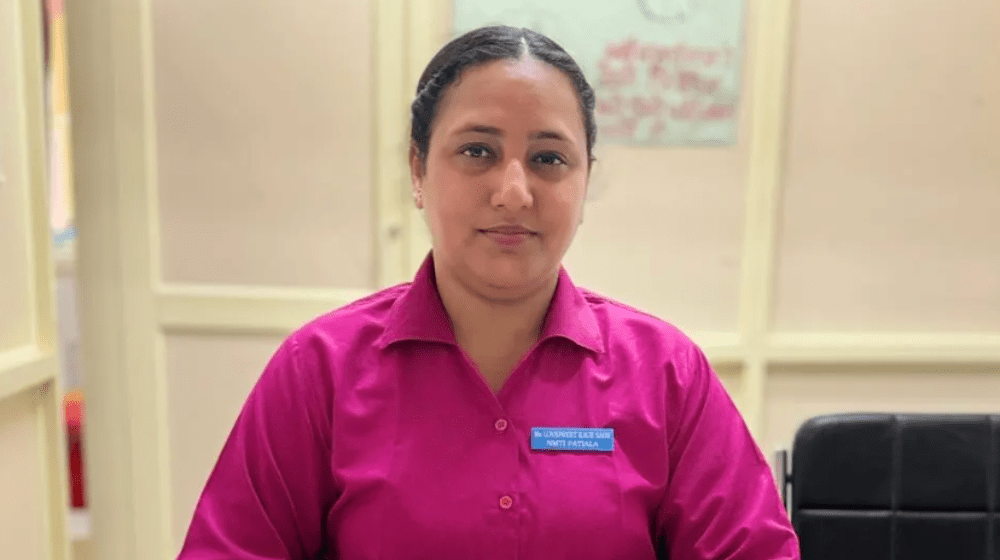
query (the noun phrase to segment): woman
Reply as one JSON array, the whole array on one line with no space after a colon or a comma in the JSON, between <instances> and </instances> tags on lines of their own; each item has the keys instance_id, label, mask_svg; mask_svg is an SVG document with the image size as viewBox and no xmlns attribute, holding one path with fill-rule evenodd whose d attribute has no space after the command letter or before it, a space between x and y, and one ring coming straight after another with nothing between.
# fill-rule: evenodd
<instances>
[{"instance_id":1,"label":"woman","mask_svg":"<svg viewBox=\"0 0 1000 560\"><path fill-rule=\"evenodd\" d=\"M393 287L315 320L291 335L277 351L248 399L200 499L180 558L185 560L232 559L571 559L773 560L798 558L797 541L782 507L768 466L705 357L689 339L663 321L575 287L560 263L581 221L595 138L594 94L572 57L548 38L521 28L493 27L472 31L442 48L421 76L412 108L411 174L415 204L426 213L434 248L410 284Z\"/></svg>"}]
</instances>

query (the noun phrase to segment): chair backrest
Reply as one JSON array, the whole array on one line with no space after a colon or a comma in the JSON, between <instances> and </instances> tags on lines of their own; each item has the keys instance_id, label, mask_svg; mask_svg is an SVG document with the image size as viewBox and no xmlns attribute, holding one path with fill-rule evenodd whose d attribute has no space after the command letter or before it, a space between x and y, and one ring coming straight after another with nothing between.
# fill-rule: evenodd
<instances>
[{"instance_id":1,"label":"chair backrest","mask_svg":"<svg viewBox=\"0 0 1000 560\"><path fill-rule=\"evenodd\" d=\"M792 452L791 495L791 518L801 541L802 560L1000 560L1000 522L996 519L998 503L998 451L1000 447L1000 415L888 414L844 414L813 418L802 425L796 435Z\"/></svg>"}]
</instances>

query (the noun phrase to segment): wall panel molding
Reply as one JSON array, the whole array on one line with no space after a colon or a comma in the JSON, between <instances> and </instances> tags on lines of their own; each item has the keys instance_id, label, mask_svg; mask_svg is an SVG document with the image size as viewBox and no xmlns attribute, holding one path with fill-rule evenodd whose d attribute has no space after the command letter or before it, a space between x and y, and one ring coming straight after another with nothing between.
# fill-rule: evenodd
<instances>
[{"instance_id":1,"label":"wall panel molding","mask_svg":"<svg viewBox=\"0 0 1000 560\"><path fill-rule=\"evenodd\" d=\"M28 346L0 353L0 400L7 398L34 387L38 387L54 380L58 370L57 358L51 353L44 353L34 346Z\"/></svg>"},{"instance_id":2,"label":"wall panel molding","mask_svg":"<svg viewBox=\"0 0 1000 560\"><path fill-rule=\"evenodd\" d=\"M159 324L166 331L173 333L186 332L258 335L281 335L289 333L313 318L369 295L371 291L354 289L332 290L293 288L202 285L166 285L160 288L157 301Z\"/></svg>"}]
</instances>

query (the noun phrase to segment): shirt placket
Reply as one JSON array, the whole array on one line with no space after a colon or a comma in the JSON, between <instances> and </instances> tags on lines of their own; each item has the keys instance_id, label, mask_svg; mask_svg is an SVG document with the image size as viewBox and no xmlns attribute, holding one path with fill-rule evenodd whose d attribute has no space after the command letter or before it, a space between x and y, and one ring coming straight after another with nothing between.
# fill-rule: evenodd
<instances>
[{"instance_id":1,"label":"shirt placket","mask_svg":"<svg viewBox=\"0 0 1000 560\"><path fill-rule=\"evenodd\" d=\"M521 536L521 526L524 509L524 497L519 481L519 453L518 438L521 431L514 426L508 412L482 378L470 359L466 355L465 362L470 372L480 379L481 390L488 392L489 416L484 416L483 421L490 424L490 438L494 440L485 446L491 450L486 460L490 463L485 468L492 470L495 476L491 477L492 488L488 489L492 503L489 507L491 511L485 516L495 525L488 530L495 535L496 546L491 550L485 550L482 558L494 558L498 560L514 560L518 558ZM512 375L525 366L523 362Z\"/></svg>"},{"instance_id":2,"label":"shirt placket","mask_svg":"<svg viewBox=\"0 0 1000 560\"><path fill-rule=\"evenodd\" d=\"M516 560L519 546L520 514L523 508L523 496L518 484L518 467L516 433L501 406L497 403L497 408L500 413L494 423L494 434L501 444L498 448L500 474L497 478L496 503L499 524L502 528L502 547L497 552L497 558Z\"/></svg>"}]
</instances>

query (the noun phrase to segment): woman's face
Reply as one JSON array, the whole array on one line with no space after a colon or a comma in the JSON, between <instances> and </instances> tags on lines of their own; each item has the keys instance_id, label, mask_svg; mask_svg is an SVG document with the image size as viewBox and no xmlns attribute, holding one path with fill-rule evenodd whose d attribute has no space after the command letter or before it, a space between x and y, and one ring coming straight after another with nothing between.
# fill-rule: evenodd
<instances>
[{"instance_id":1,"label":"woman's face","mask_svg":"<svg viewBox=\"0 0 1000 560\"><path fill-rule=\"evenodd\" d=\"M436 269L481 295L502 300L524 297L552 282L581 220L589 172L586 138L579 102L570 79L551 65L528 58L517 60L503 60L469 68L446 91L439 102L424 168L414 151L410 158L414 196L418 208L424 209L431 233Z\"/></svg>"}]
</instances>

